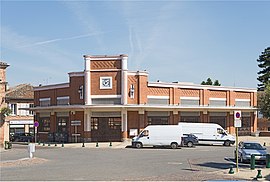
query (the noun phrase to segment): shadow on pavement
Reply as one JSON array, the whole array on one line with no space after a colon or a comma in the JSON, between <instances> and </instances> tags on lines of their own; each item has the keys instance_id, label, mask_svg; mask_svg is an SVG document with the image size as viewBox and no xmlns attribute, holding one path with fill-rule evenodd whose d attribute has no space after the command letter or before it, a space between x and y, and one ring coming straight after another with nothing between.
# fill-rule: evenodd
<instances>
[{"instance_id":1,"label":"shadow on pavement","mask_svg":"<svg viewBox=\"0 0 270 182\"><path fill-rule=\"evenodd\" d=\"M205 167L219 169L227 169L235 165L228 163L214 162L205 162L207 163L198 164L194 164L201 167Z\"/></svg>"}]
</instances>

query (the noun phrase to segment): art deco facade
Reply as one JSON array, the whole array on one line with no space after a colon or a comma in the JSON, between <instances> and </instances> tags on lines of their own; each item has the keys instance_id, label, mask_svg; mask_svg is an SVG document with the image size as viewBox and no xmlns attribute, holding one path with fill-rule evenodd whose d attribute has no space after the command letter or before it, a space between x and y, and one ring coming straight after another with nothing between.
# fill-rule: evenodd
<instances>
[{"instance_id":1,"label":"art deco facade","mask_svg":"<svg viewBox=\"0 0 270 182\"><path fill-rule=\"evenodd\" d=\"M84 71L69 73L69 82L65 83L35 87L34 90L35 105L34 110L36 114L35 118L39 123L38 132L39 140L44 141L48 140L48 136L56 136L60 133L65 133L69 142L79 141L83 139L86 141L119 141L133 136L148 125L173 124L178 124L178 122L190 122L217 123L226 129L231 133L235 132L234 123L234 111L238 110L242 111L242 126L238 134L247 135L257 130L257 113L256 109L257 99L257 93L256 89L215 86L198 85L189 83L183 83L179 82L175 83L153 82L148 82L148 72L144 71L129 71L127 67L128 55L110 56L96 56L84 55L85 66Z\"/></svg>"}]
</instances>

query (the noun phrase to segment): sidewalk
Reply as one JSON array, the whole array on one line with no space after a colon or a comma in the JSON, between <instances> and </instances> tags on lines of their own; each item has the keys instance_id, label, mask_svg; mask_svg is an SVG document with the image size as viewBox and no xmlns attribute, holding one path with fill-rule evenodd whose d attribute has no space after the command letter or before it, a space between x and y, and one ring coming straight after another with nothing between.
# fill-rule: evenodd
<instances>
[{"instance_id":1,"label":"sidewalk","mask_svg":"<svg viewBox=\"0 0 270 182\"><path fill-rule=\"evenodd\" d=\"M240 168L238 172L237 173L235 167L234 170L234 174L229 174L229 169L227 170L223 170L220 172L221 174L226 176L229 177L229 176L234 178L239 179L250 181L254 180L263 181L270 181L270 168L256 168L255 170L251 170L247 168ZM261 171L262 178L256 179L257 173L258 175L258 170L262 170Z\"/></svg>"},{"instance_id":2,"label":"sidewalk","mask_svg":"<svg viewBox=\"0 0 270 182\"><path fill-rule=\"evenodd\" d=\"M247 136L239 136L238 138L239 142L242 141L252 141L259 142L263 147L265 143L265 146L270 146L270 137L263 137Z\"/></svg>"}]
</instances>

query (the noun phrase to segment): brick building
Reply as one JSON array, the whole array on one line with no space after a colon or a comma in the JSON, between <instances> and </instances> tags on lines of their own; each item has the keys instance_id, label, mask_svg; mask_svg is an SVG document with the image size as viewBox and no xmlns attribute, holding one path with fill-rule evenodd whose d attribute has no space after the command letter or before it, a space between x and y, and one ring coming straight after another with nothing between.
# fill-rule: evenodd
<instances>
[{"instance_id":1,"label":"brick building","mask_svg":"<svg viewBox=\"0 0 270 182\"><path fill-rule=\"evenodd\" d=\"M60 84L35 87L34 90L35 118L39 123L38 132L39 140L43 141L52 140L58 140L59 134L65 134L66 141L73 142L84 140L87 141L119 141L133 136L148 125L173 124L178 124L178 122L202 122L206 123L210 122L219 124L233 134L235 130L233 126L233 114L236 109L242 111L242 127L238 133L242 135L248 135L257 130L257 93L256 89L216 86L198 85L190 83L183 83L179 82L175 83L153 82L148 82L148 73L145 71L128 71L127 66L128 55L110 56L96 56L84 55L85 67L84 71L69 73L69 82Z\"/></svg>"},{"instance_id":2,"label":"brick building","mask_svg":"<svg viewBox=\"0 0 270 182\"><path fill-rule=\"evenodd\" d=\"M0 108L8 107L7 106L5 102L5 96L7 84L6 77L6 69L9 65L8 64L4 62L0 62ZM4 141L8 141L8 127L6 121L5 123L5 119L1 113L0 118L0 145L3 145Z\"/></svg>"}]
</instances>

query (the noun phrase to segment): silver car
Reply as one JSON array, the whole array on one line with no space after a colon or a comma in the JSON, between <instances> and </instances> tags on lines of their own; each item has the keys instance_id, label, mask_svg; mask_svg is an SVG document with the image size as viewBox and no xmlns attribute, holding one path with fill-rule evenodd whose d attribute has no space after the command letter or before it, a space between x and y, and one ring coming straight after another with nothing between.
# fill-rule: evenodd
<instances>
[{"instance_id":1,"label":"silver car","mask_svg":"<svg viewBox=\"0 0 270 182\"><path fill-rule=\"evenodd\" d=\"M243 163L249 161L250 161L252 153L253 154L255 155L255 161L266 161L266 156L267 152L266 148L262 147L260 143L256 142L240 142L239 145L238 154L238 158L241 163ZM236 150L235 152L235 160L236 158Z\"/></svg>"}]
</instances>

